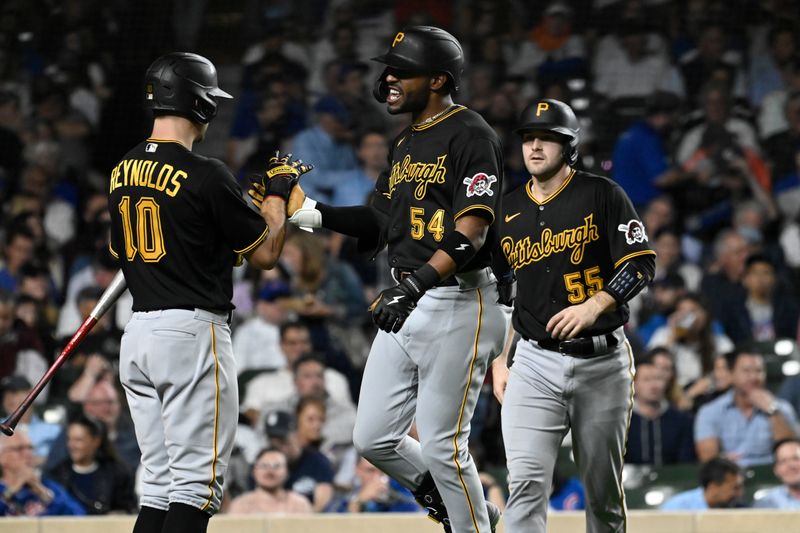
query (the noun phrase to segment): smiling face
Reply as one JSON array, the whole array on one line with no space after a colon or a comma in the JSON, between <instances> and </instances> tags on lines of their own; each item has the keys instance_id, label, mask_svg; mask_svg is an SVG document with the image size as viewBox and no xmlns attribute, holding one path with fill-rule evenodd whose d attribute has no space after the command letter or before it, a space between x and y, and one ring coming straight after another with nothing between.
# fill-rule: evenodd
<instances>
[{"instance_id":1,"label":"smiling face","mask_svg":"<svg viewBox=\"0 0 800 533\"><path fill-rule=\"evenodd\" d=\"M563 156L563 138L555 133L542 130L532 130L524 133L522 139L522 150L524 163L528 172L541 181L547 180L560 170L565 163Z\"/></svg>"},{"instance_id":2,"label":"smiling face","mask_svg":"<svg viewBox=\"0 0 800 533\"><path fill-rule=\"evenodd\" d=\"M796 489L800 488L800 442L792 441L788 441L778 447L775 453L775 460L774 471L776 476L786 485L792 488Z\"/></svg>"}]
</instances>

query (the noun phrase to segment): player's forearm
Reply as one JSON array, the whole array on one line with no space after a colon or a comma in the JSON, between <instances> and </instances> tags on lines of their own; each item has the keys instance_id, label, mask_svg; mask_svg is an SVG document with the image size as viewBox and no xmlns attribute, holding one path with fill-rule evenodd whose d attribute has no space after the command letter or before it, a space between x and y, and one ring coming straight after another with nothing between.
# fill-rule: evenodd
<instances>
[{"instance_id":1,"label":"player's forearm","mask_svg":"<svg viewBox=\"0 0 800 533\"><path fill-rule=\"evenodd\" d=\"M513 327L509 325L505 340L504 347L501 353L492 363L494 365L498 365L507 366L508 356L510 352L513 345L514 340L516 333Z\"/></svg>"},{"instance_id":2,"label":"player's forearm","mask_svg":"<svg viewBox=\"0 0 800 533\"><path fill-rule=\"evenodd\" d=\"M488 230L489 222L481 217L467 215L460 218L456 221L455 232L448 235L442 243L441 247L436 251L428 262L439 274L441 279L445 279L458 271L462 265L470 260L484 244ZM468 256L462 256L462 250L467 249L466 245L471 245L471 250L465 252ZM459 245L453 233L464 242Z\"/></svg>"},{"instance_id":3,"label":"player's forearm","mask_svg":"<svg viewBox=\"0 0 800 533\"><path fill-rule=\"evenodd\" d=\"M276 197L268 197L262 205L261 213L269 229L268 233L264 240L254 251L248 258L248 261L255 266L262 269L272 269L277 263L285 240L286 226L285 201Z\"/></svg>"},{"instance_id":4,"label":"player's forearm","mask_svg":"<svg viewBox=\"0 0 800 533\"><path fill-rule=\"evenodd\" d=\"M588 299L586 303L594 308L598 317L607 312L615 310L617 306L616 300L608 292L600 291Z\"/></svg>"}]
</instances>

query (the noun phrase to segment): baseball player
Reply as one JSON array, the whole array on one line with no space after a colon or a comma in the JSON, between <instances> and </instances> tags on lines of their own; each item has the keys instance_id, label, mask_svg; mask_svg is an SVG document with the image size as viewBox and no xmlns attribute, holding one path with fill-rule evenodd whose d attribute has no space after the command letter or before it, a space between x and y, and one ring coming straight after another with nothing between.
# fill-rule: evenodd
<instances>
[{"instance_id":1,"label":"baseball player","mask_svg":"<svg viewBox=\"0 0 800 533\"><path fill-rule=\"evenodd\" d=\"M502 426L509 471L510 494L506 514L506 529L514 533L545 532L548 501L558 450L565 435L571 428L574 455L587 495L587 532L625 532L626 512L621 478L625 441L633 403L633 358L622 328L629 315L627 302L653 278L654 255L643 226L624 191L609 179L576 170L579 124L570 106L555 100L538 100L525 109L516 132L521 136L523 158L531 180L504 196L498 231L502 250L518 281L512 323L520 336L510 373L505 362L514 336L511 331L503 355L493 362L494 393L502 403Z\"/></svg>"},{"instance_id":2,"label":"baseball player","mask_svg":"<svg viewBox=\"0 0 800 533\"><path fill-rule=\"evenodd\" d=\"M170 53L156 60L146 72L145 103L155 116L151 137L132 148L112 171L109 186L109 209L111 216L110 251L119 260L133 299L133 313L121 341L120 376L128 401L142 455L143 473L141 507L133 532L205 532L210 515L219 509L222 496L222 482L231 452L238 413L238 394L229 323L232 306L232 267L243 257L256 267L267 269L276 264L285 236L285 199L306 167L277 156L271 159L266 175L266 197L258 214L242 197L241 189L222 162L192 153L193 142L201 141L217 110L218 99L232 97L218 87L216 69L208 59L191 53Z\"/></svg>"},{"instance_id":3,"label":"baseball player","mask_svg":"<svg viewBox=\"0 0 800 533\"><path fill-rule=\"evenodd\" d=\"M386 53L373 59L387 66L374 86L376 99L386 103L390 114L411 113L412 124L395 138L390 151L390 170L378 179L371 205L333 208L305 197L301 209L293 198L289 207L290 221L302 227L323 227L359 238L360 248L376 251L388 244L388 261L397 284L383 291L370 307L378 331L366 365L354 433L354 445L369 461L413 491L433 519L443 523L446 531L489 533L500 517L496 508L487 509L477 471L468 451L469 424L489 361L501 352L506 327L490 262L490 244L495 240L491 228L501 187L503 159L497 135L478 114L452 101L451 94L458 89L463 66L463 52L455 37L436 27L414 26L395 34ZM407 436L415 415L420 443Z\"/></svg>"}]
</instances>

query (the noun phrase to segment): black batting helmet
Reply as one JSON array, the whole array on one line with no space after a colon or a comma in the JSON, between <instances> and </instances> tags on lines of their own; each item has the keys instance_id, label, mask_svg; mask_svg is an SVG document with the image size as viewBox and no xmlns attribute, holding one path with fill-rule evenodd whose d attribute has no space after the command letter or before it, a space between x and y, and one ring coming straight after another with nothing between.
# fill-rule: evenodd
<instances>
[{"instance_id":1,"label":"black batting helmet","mask_svg":"<svg viewBox=\"0 0 800 533\"><path fill-rule=\"evenodd\" d=\"M464 57L462 48L458 40L448 32L439 28L431 26L410 26L397 33L394 38L387 52L371 59L389 67L401 70L428 72L444 72L448 76L452 91L458 91L463 68ZM378 101L385 102L388 91L384 72L376 82L373 94Z\"/></svg>"},{"instance_id":2,"label":"black batting helmet","mask_svg":"<svg viewBox=\"0 0 800 533\"><path fill-rule=\"evenodd\" d=\"M145 107L154 111L181 116L202 124L210 122L217 113L217 98L232 98L232 96L218 87L217 72L213 64L204 57L193 53L173 52L156 59L149 67L145 76Z\"/></svg>"},{"instance_id":3,"label":"black batting helmet","mask_svg":"<svg viewBox=\"0 0 800 533\"><path fill-rule=\"evenodd\" d=\"M564 160L570 165L575 165L578 155L579 133L580 128L578 120L571 107L560 101L552 99L542 99L534 102L526 107L521 115L518 127L513 131L521 136L530 131L542 130L557 133L565 138L563 154Z\"/></svg>"}]
</instances>

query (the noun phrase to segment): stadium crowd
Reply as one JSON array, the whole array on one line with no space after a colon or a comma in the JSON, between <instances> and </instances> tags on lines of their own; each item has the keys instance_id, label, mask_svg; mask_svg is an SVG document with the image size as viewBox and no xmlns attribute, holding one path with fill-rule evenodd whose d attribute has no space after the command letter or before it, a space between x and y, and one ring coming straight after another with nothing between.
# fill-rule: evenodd
<instances>
[{"instance_id":1,"label":"stadium crowd","mask_svg":"<svg viewBox=\"0 0 800 533\"><path fill-rule=\"evenodd\" d=\"M657 256L656 280L633 302L627 330L636 358L635 402L625 462L642 465L697 464L701 487L666 502L667 510L743 506L741 468L775 463L776 488L754 505L800 509L800 376L787 376L779 388L768 386L765 359L778 339L798 340L800 281L800 4L795 0L714 0L438 1L248 0L243 13L228 13L212 2L175 2L171 16L159 16L159 2L7 0L0 8L0 251L0 382L3 412L10 413L44 373L119 269L108 252L108 172L126 148L145 137L149 118L141 111L143 69L159 54L173 49L199 51L221 65L221 85L236 98L211 127L209 143L243 183L279 148L317 166L301 183L309 196L337 206L365 203L386 163L388 143L405 124L388 115L370 94L380 68L369 61L397 29L412 23L439 25L459 36L467 57L465 84L455 100L481 113L503 141L507 189L528 180L512 128L521 109L536 95L569 102L581 119L580 166L622 184L639 211ZM278 268L264 273L246 266L235 269L233 339L238 366L241 406L237 444L226 478L225 513L421 511L410 493L355 453L352 432L362 370L374 328L365 307L391 281L384 256L372 261L358 254L353 241L319 231L290 233ZM0 515L135 513L139 453L117 374L121 329L131 314L128 294L97 324L22 420L14 437L0 439ZM494 474L505 465L497 405L488 379L472 423L471 445L488 497L502 508L507 480ZM551 505L555 509L579 509L584 501L578 481L558 474ZM225 30L228 40L204 37Z\"/></svg>"}]
</instances>

